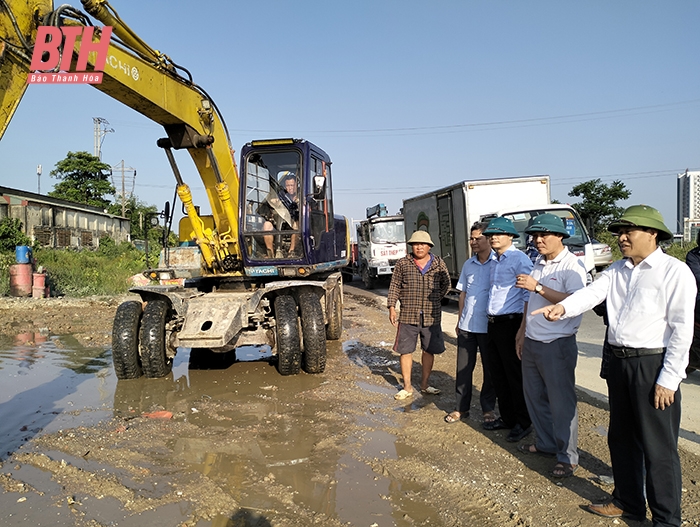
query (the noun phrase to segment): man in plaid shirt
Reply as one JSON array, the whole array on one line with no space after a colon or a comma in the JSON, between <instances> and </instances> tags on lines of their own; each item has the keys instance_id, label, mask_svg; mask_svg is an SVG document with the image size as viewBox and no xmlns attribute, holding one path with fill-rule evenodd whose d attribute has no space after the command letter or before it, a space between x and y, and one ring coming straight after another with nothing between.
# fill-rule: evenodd
<instances>
[{"instance_id":1,"label":"man in plaid shirt","mask_svg":"<svg viewBox=\"0 0 700 527\"><path fill-rule=\"evenodd\" d=\"M434 361L434 355L443 353L445 349L441 326L441 302L451 286L451 282L448 270L443 260L439 257L430 253L433 243L429 234L424 231L415 231L407 243L412 249L412 253L396 262L391 281L387 301L390 322L398 329L393 350L400 355L400 365L404 386L394 397L398 400L410 398L413 394L411 376L413 360L412 354L415 350L418 337L420 336L422 353L421 361L422 369L420 388L422 393L436 396L441 391L428 384ZM397 300L401 305L400 313L395 312Z\"/></svg>"}]
</instances>

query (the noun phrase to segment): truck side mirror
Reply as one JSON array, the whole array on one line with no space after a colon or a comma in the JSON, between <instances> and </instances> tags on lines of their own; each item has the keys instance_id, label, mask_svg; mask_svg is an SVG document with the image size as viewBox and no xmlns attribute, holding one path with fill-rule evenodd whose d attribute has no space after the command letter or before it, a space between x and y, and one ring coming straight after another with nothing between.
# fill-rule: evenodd
<instances>
[{"instance_id":1,"label":"truck side mirror","mask_svg":"<svg viewBox=\"0 0 700 527\"><path fill-rule=\"evenodd\" d=\"M313 196L315 200L321 201L325 199L326 195L326 178L322 175L318 175L313 178L314 187L313 190Z\"/></svg>"}]
</instances>

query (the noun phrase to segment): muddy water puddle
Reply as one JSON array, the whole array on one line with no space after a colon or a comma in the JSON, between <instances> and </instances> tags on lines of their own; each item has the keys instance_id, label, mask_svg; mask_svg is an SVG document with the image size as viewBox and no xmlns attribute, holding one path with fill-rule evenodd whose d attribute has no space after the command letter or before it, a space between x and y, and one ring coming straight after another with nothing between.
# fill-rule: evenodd
<instances>
[{"instance_id":1,"label":"muddy water puddle","mask_svg":"<svg viewBox=\"0 0 700 527\"><path fill-rule=\"evenodd\" d=\"M280 507L280 497L270 489L291 489L291 500L297 505L351 525L402 526L439 523L437 512L413 498L422 489L416 483L402 482L377 473L370 468L374 459L411 457L415 452L410 446L401 443L385 428L394 426L389 415L370 413L354 417L354 432L341 440L341 449L328 449L334 455L320 455L313 448L330 436L344 437L344 423L326 419L321 427L318 420L328 409L325 401L298 395L322 387L325 375L304 375L281 377L266 359L270 349L248 348L220 356L199 350L181 349L175 359L172 373L163 379L143 379L116 381L109 349L81 347L72 337L35 334L23 334L13 339L0 338L0 368L4 379L0 386L0 459L31 448L32 437L93 425L116 416L128 420L156 410L171 410L174 419L185 420L202 430L225 429L254 431L227 443L208 439L206 432L192 437L172 437L165 446L184 466L216 481L246 512L262 517ZM154 516L144 511L137 516L126 513L115 499L91 500L87 488L79 506L88 518L111 525L138 525ZM13 493L0 497L3 512L0 516L44 525L61 524L68 519L49 507L30 508L21 504ZM329 353L347 355L358 366L367 366L375 350L363 350L360 342L350 341L342 344L329 343ZM173 526L188 519L192 508L185 502L158 508L160 519ZM47 499L56 491L47 474L26 465L13 476L44 486ZM355 389L391 396L393 388L367 382L360 367ZM199 520L196 527L246 525L240 514L234 519L222 516L210 522ZM65 460L78 468L87 461L58 452L44 452L49 458ZM386 367L386 360L377 357L369 367ZM9 474L13 467L4 465L0 474Z\"/></svg>"}]
</instances>

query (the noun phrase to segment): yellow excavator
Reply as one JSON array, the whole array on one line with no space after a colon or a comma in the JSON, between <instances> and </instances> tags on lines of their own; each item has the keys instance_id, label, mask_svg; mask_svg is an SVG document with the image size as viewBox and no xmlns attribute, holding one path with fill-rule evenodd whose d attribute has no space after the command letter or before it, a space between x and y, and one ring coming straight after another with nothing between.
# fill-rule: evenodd
<instances>
[{"instance_id":1,"label":"yellow excavator","mask_svg":"<svg viewBox=\"0 0 700 527\"><path fill-rule=\"evenodd\" d=\"M349 263L349 234L347 218L334 214L331 187L331 159L322 149L307 140L287 138L251 141L241 148L239 172L224 119L210 95L193 81L191 74L167 55L150 47L121 18L107 0L81 0L84 11L65 4L54 9L52 0L0 0L0 140L27 88L29 74L60 74L60 66L79 64L82 31L65 29L93 27L92 43L111 33L106 60L95 52L88 54L86 72L102 72L102 81L94 87L163 126L166 136L154 142L165 154L173 173L185 216L179 221L179 247L164 250L157 268L145 273L158 284L132 288L142 301L128 301L119 306L114 320L112 350L116 375L120 379L166 376L170 371L178 347L227 352L242 346L268 347L282 375L323 372L326 360L326 339L339 339L342 331L342 280L340 270ZM76 39L63 38L57 46L62 61L50 71L31 71L38 30L42 28L60 28L59 35L78 34ZM187 149L207 191L211 215L201 215L173 157L173 149Z\"/></svg>"}]
</instances>

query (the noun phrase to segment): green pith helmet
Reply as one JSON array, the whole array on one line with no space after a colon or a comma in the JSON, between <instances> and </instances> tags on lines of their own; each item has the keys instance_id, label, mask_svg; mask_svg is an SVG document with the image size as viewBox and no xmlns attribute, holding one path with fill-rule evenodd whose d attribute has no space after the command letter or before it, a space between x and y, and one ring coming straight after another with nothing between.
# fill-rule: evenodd
<instances>
[{"instance_id":1,"label":"green pith helmet","mask_svg":"<svg viewBox=\"0 0 700 527\"><path fill-rule=\"evenodd\" d=\"M434 245L431 238L429 233L425 231L420 230L414 232L411 237L407 242L408 245L412 245L416 243L427 244L431 247L435 246Z\"/></svg>"},{"instance_id":2,"label":"green pith helmet","mask_svg":"<svg viewBox=\"0 0 700 527\"><path fill-rule=\"evenodd\" d=\"M608 230L613 233L617 233L620 228L629 227L644 227L654 229L658 231L657 241L672 239L673 235L669 229L665 226L663 218L660 212L656 209L652 207L644 205L635 205L627 208L619 219L615 220L608 226Z\"/></svg>"},{"instance_id":3,"label":"green pith helmet","mask_svg":"<svg viewBox=\"0 0 700 527\"><path fill-rule=\"evenodd\" d=\"M534 218L530 226L525 229L525 233L532 234L543 232L562 234L564 238L569 238L570 236L562 220L559 216L549 213L545 213L539 215Z\"/></svg>"},{"instance_id":4,"label":"green pith helmet","mask_svg":"<svg viewBox=\"0 0 700 527\"><path fill-rule=\"evenodd\" d=\"M515 238L521 237L510 219L503 217L496 217L490 221L487 228L481 233L484 235L491 235L506 234L511 235Z\"/></svg>"}]
</instances>

